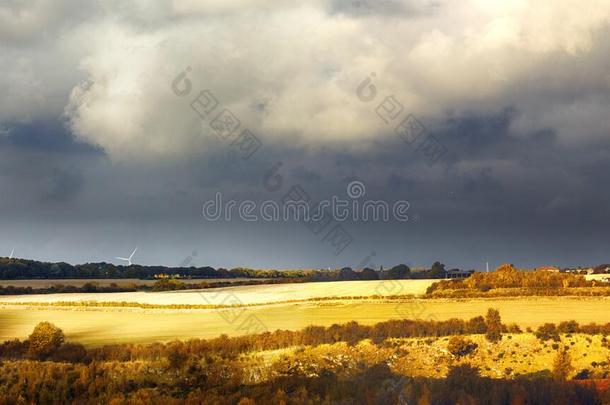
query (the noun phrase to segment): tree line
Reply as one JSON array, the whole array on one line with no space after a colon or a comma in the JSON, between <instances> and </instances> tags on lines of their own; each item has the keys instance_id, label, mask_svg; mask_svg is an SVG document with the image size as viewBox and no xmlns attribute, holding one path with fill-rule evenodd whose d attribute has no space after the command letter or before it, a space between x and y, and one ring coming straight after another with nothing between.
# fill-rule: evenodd
<instances>
[{"instance_id":1,"label":"tree line","mask_svg":"<svg viewBox=\"0 0 610 405\"><path fill-rule=\"evenodd\" d=\"M207 267L182 267L148 266L135 265L125 266L102 262L73 265L65 262L53 263L22 259L0 258L0 279L5 280L28 279L152 279L161 277L178 278L209 279L216 278L221 279L244 278L287 279L302 279L308 281L374 280L381 279L440 278L445 278L447 273L443 264L436 261L430 268L413 273L408 266L401 264L386 270L382 268L378 270L369 268L353 270L349 267L328 270L316 269L290 269L286 270L264 269L254 269L239 267L230 269Z\"/></svg>"},{"instance_id":2,"label":"tree line","mask_svg":"<svg viewBox=\"0 0 610 405\"><path fill-rule=\"evenodd\" d=\"M0 286L0 295L52 294L57 293L105 293L124 292L147 291L165 291L214 288L233 286L272 284L280 284L305 282L306 280L302 278L255 279L247 280L219 281L218 280L187 283L174 278L164 278L157 281L151 285L132 283L124 285L119 285L115 283L111 283L107 286L102 286L93 281L88 281L81 286L69 285L65 285L58 283L51 286L37 288L29 286Z\"/></svg>"}]
</instances>

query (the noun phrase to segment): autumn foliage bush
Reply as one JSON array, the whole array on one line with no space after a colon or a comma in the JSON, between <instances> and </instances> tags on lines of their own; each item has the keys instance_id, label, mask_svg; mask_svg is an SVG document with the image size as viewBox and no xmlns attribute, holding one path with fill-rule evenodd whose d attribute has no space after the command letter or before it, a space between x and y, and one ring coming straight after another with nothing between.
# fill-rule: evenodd
<instances>
[{"instance_id":1,"label":"autumn foliage bush","mask_svg":"<svg viewBox=\"0 0 610 405\"><path fill-rule=\"evenodd\" d=\"M64 336L63 331L54 325L48 322L40 322L34 329L28 340L28 347L27 354L33 358L40 359L45 359L58 350L64 341Z\"/></svg>"},{"instance_id":2,"label":"autumn foliage bush","mask_svg":"<svg viewBox=\"0 0 610 405\"><path fill-rule=\"evenodd\" d=\"M557 291L589 287L607 287L606 283L594 280L587 281L584 276L567 273L554 272L541 269L534 271L519 271L513 265L505 264L499 267L493 272L488 273L478 272L465 279L451 280L442 280L431 285L427 290L427 295L448 296L458 296L471 297L483 295L488 296L501 296L503 292L507 295L511 294L505 291L497 292L493 290L512 289L519 289L518 293L522 295L555 295ZM604 288L604 295L610 295L610 289Z\"/></svg>"}]
</instances>

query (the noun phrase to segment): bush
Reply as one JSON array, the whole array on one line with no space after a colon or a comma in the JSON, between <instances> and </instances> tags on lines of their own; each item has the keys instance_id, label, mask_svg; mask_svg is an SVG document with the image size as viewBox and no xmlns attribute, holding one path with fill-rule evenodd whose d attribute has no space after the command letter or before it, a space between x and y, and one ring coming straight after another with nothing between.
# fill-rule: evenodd
<instances>
[{"instance_id":1,"label":"bush","mask_svg":"<svg viewBox=\"0 0 610 405\"><path fill-rule=\"evenodd\" d=\"M578 332L580 328L578 322L577 322L573 320L569 321L565 321L560 323L558 327L558 331L562 333L576 333Z\"/></svg>"},{"instance_id":2,"label":"bush","mask_svg":"<svg viewBox=\"0 0 610 405\"><path fill-rule=\"evenodd\" d=\"M478 345L470 340L464 338L460 336L454 336L450 338L447 348L449 352L454 355L460 357L468 355L475 351L477 349Z\"/></svg>"},{"instance_id":3,"label":"bush","mask_svg":"<svg viewBox=\"0 0 610 405\"><path fill-rule=\"evenodd\" d=\"M163 291L180 290L185 289L186 285L184 282L174 279L162 279L158 281L153 285L153 291Z\"/></svg>"},{"instance_id":4,"label":"bush","mask_svg":"<svg viewBox=\"0 0 610 405\"><path fill-rule=\"evenodd\" d=\"M64 335L62 330L49 322L40 322L34 329L28 340L28 355L37 359L44 359L57 351L64 341Z\"/></svg>"},{"instance_id":5,"label":"bush","mask_svg":"<svg viewBox=\"0 0 610 405\"><path fill-rule=\"evenodd\" d=\"M558 352L553 364L553 368L552 373L554 378L558 380L563 381L567 380L569 376L573 371L572 360L569 351L566 349Z\"/></svg>"},{"instance_id":6,"label":"bush","mask_svg":"<svg viewBox=\"0 0 610 405\"><path fill-rule=\"evenodd\" d=\"M449 386L454 387L459 387L463 389L465 387L472 386L474 381L477 381L480 375L479 369L470 365L461 365L457 366L454 366L450 368L447 375L446 382Z\"/></svg>"},{"instance_id":7,"label":"bush","mask_svg":"<svg viewBox=\"0 0 610 405\"><path fill-rule=\"evenodd\" d=\"M22 342L17 339L13 339L4 342L0 346L0 357L10 359L18 359L23 357L27 351L28 347L27 341Z\"/></svg>"},{"instance_id":8,"label":"bush","mask_svg":"<svg viewBox=\"0 0 610 405\"><path fill-rule=\"evenodd\" d=\"M78 363L82 363L87 361L87 351L82 344L74 343L65 343L59 347L56 352L52 355L51 360L59 362Z\"/></svg>"},{"instance_id":9,"label":"bush","mask_svg":"<svg viewBox=\"0 0 610 405\"><path fill-rule=\"evenodd\" d=\"M479 291L483 292L487 292L491 290L493 288L491 284L487 283L483 284L478 287Z\"/></svg>"},{"instance_id":10,"label":"bush","mask_svg":"<svg viewBox=\"0 0 610 405\"><path fill-rule=\"evenodd\" d=\"M173 369L180 369L185 364L188 359L188 354L185 349L184 345L180 342L173 342L167 345L167 358L169 363L169 367Z\"/></svg>"},{"instance_id":11,"label":"bush","mask_svg":"<svg viewBox=\"0 0 610 405\"><path fill-rule=\"evenodd\" d=\"M482 334L486 333L487 329L485 318L481 316L477 316L469 320L467 326L467 330L469 334Z\"/></svg>"},{"instance_id":12,"label":"bush","mask_svg":"<svg viewBox=\"0 0 610 405\"><path fill-rule=\"evenodd\" d=\"M551 323L546 323L539 327L535 333L535 336L541 341L549 341L547 340L559 341L560 339L557 328L556 328L555 324Z\"/></svg>"},{"instance_id":13,"label":"bush","mask_svg":"<svg viewBox=\"0 0 610 405\"><path fill-rule=\"evenodd\" d=\"M502 337L501 333L503 328L499 311L493 308L489 308L486 317L486 328L487 326L486 338L491 342L496 342L500 341Z\"/></svg>"},{"instance_id":14,"label":"bush","mask_svg":"<svg viewBox=\"0 0 610 405\"><path fill-rule=\"evenodd\" d=\"M370 268L365 268L361 271L360 276L361 280L378 280L379 278L379 274L374 270Z\"/></svg>"},{"instance_id":15,"label":"bush","mask_svg":"<svg viewBox=\"0 0 610 405\"><path fill-rule=\"evenodd\" d=\"M509 333L513 333L517 334L522 333L522 331L520 327L516 324L514 323L507 326L507 332Z\"/></svg>"}]
</instances>

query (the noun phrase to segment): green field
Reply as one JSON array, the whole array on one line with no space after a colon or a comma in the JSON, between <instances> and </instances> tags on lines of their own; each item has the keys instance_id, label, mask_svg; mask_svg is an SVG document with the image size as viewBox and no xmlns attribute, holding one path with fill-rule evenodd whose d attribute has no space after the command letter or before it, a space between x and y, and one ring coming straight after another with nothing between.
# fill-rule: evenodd
<instances>
[{"instance_id":1,"label":"green field","mask_svg":"<svg viewBox=\"0 0 610 405\"><path fill-rule=\"evenodd\" d=\"M469 318L484 314L489 307L499 308L504 323L516 323L523 328L530 326L535 327L546 322L559 322L573 319L581 323L605 323L610 321L610 298L534 297L532 298L452 300L415 300L399 303L374 300L355 302L297 303L269 305L238 309L244 312L221 312L217 310L145 310L126 308L58 308L54 307L32 308L8 306L0 307L0 340L26 337L39 321L50 321L63 329L69 339L91 345L125 342L147 342L180 339L213 337L221 334L234 335L248 334L252 329L240 329L241 323L250 315L255 315L268 330L283 329L300 329L308 325L328 325L354 320L364 324L372 324L390 319L419 317L425 319ZM224 319L223 314L231 320L236 319L232 323Z\"/></svg>"}]
</instances>

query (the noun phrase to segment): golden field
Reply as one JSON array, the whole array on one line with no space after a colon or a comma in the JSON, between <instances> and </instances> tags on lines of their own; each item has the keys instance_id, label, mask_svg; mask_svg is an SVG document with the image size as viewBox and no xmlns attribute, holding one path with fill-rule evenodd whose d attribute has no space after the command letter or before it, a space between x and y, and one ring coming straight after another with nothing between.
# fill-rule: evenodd
<instances>
[{"instance_id":1,"label":"golden field","mask_svg":"<svg viewBox=\"0 0 610 405\"><path fill-rule=\"evenodd\" d=\"M0 296L0 302L43 302L47 303L67 301L129 302L136 302L154 305L204 305L209 304L220 305L228 303L255 304L303 300L327 297L361 296L365 297L375 295L387 296L392 295L422 295L435 280L382 280L380 281L347 281L277 284L242 286L197 290L188 290L161 292L146 292L142 291L119 293L71 293Z\"/></svg>"},{"instance_id":2,"label":"golden field","mask_svg":"<svg viewBox=\"0 0 610 405\"><path fill-rule=\"evenodd\" d=\"M368 325L389 319L414 318L442 320L452 318L468 319L485 313L490 306L499 309L504 323L515 323L523 328L536 327L546 322L559 322L573 319L582 324L610 322L610 298L537 297L457 300L443 299L412 299L402 300L380 299L342 299L323 301L280 302L300 297L341 296L365 295L364 288L378 282L348 282L314 283L323 285L306 293L307 284L232 287L205 293L220 294L218 300L227 299L227 290L245 303L259 303L259 305L228 309L152 308L72 306L59 307L51 305L53 301L66 301L72 296L77 299L91 299L90 294L67 294L7 297L0 298L0 325L0 340L26 337L39 321L49 321L62 328L70 340L94 346L110 343L166 341L176 339L207 338L225 334L232 336L253 333L241 324L253 314L269 330L284 329L297 330L309 325L330 325L353 320ZM177 303L206 303L196 292L164 292L160 293L129 293L132 301L146 298L151 302L159 304ZM407 280L400 283L413 283L409 291L421 291L422 283ZM124 293L110 294L93 294L96 300L101 296L124 295ZM35 307L32 302L39 302L43 304Z\"/></svg>"}]
</instances>

